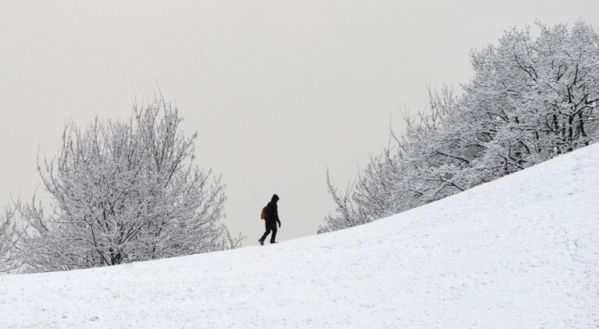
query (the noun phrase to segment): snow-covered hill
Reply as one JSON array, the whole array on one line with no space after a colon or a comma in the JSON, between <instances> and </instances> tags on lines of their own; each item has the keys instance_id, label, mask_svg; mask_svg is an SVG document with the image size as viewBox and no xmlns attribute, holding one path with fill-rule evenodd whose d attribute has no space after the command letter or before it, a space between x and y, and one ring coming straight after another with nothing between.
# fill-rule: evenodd
<instances>
[{"instance_id":1,"label":"snow-covered hill","mask_svg":"<svg viewBox=\"0 0 599 329\"><path fill-rule=\"evenodd\" d=\"M338 232L284 242L275 246L256 247L107 268L43 274L0 276L0 328L569 328L599 328L599 145L593 145L529 169L432 204L366 225Z\"/></svg>"}]
</instances>

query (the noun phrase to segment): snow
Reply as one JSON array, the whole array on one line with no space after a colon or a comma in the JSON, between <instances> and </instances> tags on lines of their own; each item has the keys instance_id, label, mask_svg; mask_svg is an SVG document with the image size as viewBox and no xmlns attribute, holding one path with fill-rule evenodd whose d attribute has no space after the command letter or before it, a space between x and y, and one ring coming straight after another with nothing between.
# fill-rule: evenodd
<instances>
[{"instance_id":1,"label":"snow","mask_svg":"<svg viewBox=\"0 0 599 329\"><path fill-rule=\"evenodd\" d=\"M76 271L26 275L0 276L0 328L599 328L599 143L440 201L369 224L337 232L288 241L273 246L255 247L111 267Z\"/></svg>"}]
</instances>

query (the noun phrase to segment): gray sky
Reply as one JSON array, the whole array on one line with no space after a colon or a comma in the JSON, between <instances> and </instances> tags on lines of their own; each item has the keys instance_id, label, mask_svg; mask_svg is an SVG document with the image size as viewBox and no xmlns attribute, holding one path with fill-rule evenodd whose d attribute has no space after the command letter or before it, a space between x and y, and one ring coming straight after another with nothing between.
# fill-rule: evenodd
<instances>
[{"instance_id":1,"label":"gray sky","mask_svg":"<svg viewBox=\"0 0 599 329\"><path fill-rule=\"evenodd\" d=\"M36 151L49 155L57 153L63 123L69 118L83 126L96 116L129 115L134 94L139 98L151 96L158 86L166 97L175 101L185 119L184 128L188 134L198 130L197 153L199 164L221 173L227 186L227 223L232 231L248 235L247 244L253 244L263 230L258 212L275 191L281 196L280 212L283 223L280 239L313 234L333 206L325 187L326 168L330 169L333 179L342 187L358 173L358 165L366 164L370 155L378 153L387 142L390 114L394 125L400 129L399 109L421 110L426 103L426 86L465 82L470 78L469 51L495 42L507 27L531 25L537 20L547 24L571 23L581 18L599 29L599 0L472 1L352 1L280 1L0 1L0 148L4 157L0 163L0 205L13 197L29 198L39 183L35 168Z\"/></svg>"}]
</instances>

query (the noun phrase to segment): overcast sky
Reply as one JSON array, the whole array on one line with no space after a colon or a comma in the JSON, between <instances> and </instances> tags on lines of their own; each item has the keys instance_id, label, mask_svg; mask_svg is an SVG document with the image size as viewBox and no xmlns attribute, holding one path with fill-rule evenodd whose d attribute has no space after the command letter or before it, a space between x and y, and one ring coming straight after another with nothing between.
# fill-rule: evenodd
<instances>
[{"instance_id":1,"label":"overcast sky","mask_svg":"<svg viewBox=\"0 0 599 329\"><path fill-rule=\"evenodd\" d=\"M351 0L329 1L252 1L8 1L0 0L0 148L3 154L0 163L0 205L12 198L29 198L40 183L35 170L36 151L51 156L57 153L64 121L71 119L84 126L97 115L104 117L129 115L133 97L151 97L158 85L165 97L176 102L182 114L186 133L198 131L197 162L222 174L227 187L227 223L232 231L249 236L246 242L253 245L263 230L258 214L273 193L281 195L280 212L283 224L280 240L314 234L326 214L335 208L326 190L326 169L341 188L387 143L390 120L400 130L400 108L417 111L425 107L427 86L466 82L470 78L469 51L496 41L507 27L532 25L537 20L547 24L572 23L581 18L599 29L599 0L422 1L355 1Z\"/></svg>"}]
</instances>

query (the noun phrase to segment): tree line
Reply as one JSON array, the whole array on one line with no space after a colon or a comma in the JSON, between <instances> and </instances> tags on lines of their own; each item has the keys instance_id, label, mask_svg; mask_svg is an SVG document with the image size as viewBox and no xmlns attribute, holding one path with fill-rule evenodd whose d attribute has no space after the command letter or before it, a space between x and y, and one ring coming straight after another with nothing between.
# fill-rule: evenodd
<instances>
[{"instance_id":1,"label":"tree line","mask_svg":"<svg viewBox=\"0 0 599 329\"><path fill-rule=\"evenodd\" d=\"M599 139L599 37L591 26L581 21L571 27L562 24L553 26L537 24L536 31L511 29L505 32L496 44L471 53L471 61L474 77L458 91L447 87L430 92L428 109L415 117L406 118L406 132L401 136L391 133L391 143L385 150L373 158L347 190L341 192L328 180L329 190L336 204L335 212L327 217L318 232L327 232L365 223L432 202L523 169L556 156L590 144Z\"/></svg>"}]
</instances>

